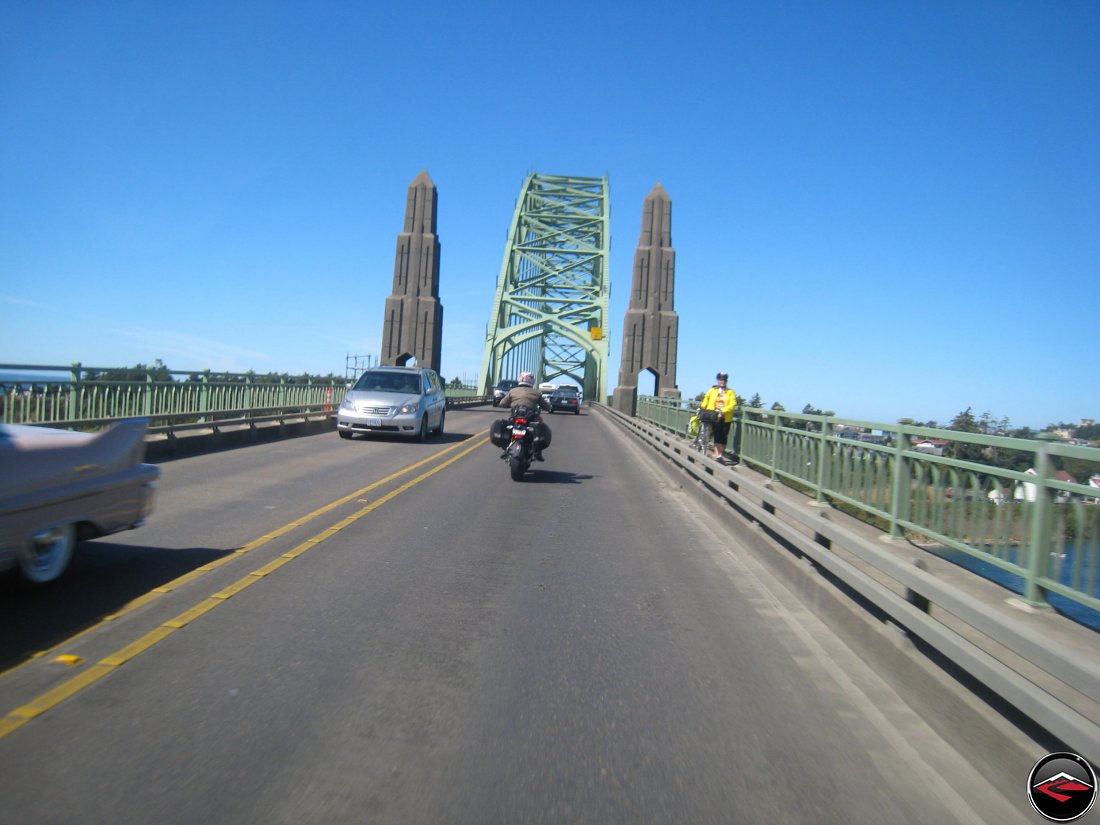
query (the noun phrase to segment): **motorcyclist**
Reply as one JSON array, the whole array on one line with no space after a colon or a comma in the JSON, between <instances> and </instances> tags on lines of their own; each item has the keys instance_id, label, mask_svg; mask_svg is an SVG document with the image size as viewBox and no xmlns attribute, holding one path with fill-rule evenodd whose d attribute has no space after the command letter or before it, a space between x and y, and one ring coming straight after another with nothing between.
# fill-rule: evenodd
<instances>
[{"instance_id":1,"label":"motorcyclist","mask_svg":"<svg viewBox=\"0 0 1100 825\"><path fill-rule=\"evenodd\" d=\"M500 408L511 411L514 407L523 406L539 410L551 411L553 407L549 403L534 386L534 375L530 372L522 372L518 377L518 385L508 391L499 403ZM548 427L540 418L530 423L536 428L535 443L544 445L549 443ZM533 458L537 461L544 461L541 448L534 450ZM507 457L507 450L501 457Z\"/></svg>"}]
</instances>

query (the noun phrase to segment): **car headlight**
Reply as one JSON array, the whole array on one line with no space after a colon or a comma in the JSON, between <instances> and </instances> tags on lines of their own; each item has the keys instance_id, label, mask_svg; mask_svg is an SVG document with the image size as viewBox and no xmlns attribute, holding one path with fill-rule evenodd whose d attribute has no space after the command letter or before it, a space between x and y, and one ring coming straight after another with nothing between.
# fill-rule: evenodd
<instances>
[{"instance_id":1,"label":"car headlight","mask_svg":"<svg viewBox=\"0 0 1100 825\"><path fill-rule=\"evenodd\" d=\"M419 408L419 400L414 402L408 402L400 407L400 414L405 414L416 413Z\"/></svg>"},{"instance_id":2,"label":"car headlight","mask_svg":"<svg viewBox=\"0 0 1100 825\"><path fill-rule=\"evenodd\" d=\"M353 402L349 399L345 398L341 404L340 409L354 411L355 407Z\"/></svg>"}]
</instances>

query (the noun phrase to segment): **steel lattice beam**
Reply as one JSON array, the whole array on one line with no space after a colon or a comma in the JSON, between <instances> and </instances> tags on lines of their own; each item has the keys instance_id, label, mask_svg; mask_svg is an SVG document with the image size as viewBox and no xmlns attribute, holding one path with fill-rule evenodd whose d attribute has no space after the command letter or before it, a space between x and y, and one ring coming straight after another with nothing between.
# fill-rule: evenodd
<instances>
[{"instance_id":1,"label":"steel lattice beam","mask_svg":"<svg viewBox=\"0 0 1100 825\"><path fill-rule=\"evenodd\" d=\"M586 398L606 399L608 344L606 335L609 292L609 195L607 178L531 175L526 179L513 216L486 335L486 343L479 384L486 393L500 378L512 378L525 369L533 372L541 383L565 377L582 388Z\"/></svg>"}]
</instances>

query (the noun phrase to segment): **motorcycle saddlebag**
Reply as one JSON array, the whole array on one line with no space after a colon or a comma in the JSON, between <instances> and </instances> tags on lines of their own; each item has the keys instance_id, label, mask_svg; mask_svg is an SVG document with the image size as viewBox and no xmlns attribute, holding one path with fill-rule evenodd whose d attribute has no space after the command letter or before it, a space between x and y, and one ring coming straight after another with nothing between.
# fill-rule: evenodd
<instances>
[{"instance_id":1,"label":"motorcycle saddlebag","mask_svg":"<svg viewBox=\"0 0 1100 825\"><path fill-rule=\"evenodd\" d=\"M540 426L540 437L535 440L535 448L539 450L545 449L550 446L552 436L550 428L545 422L542 422Z\"/></svg>"},{"instance_id":2,"label":"motorcycle saddlebag","mask_svg":"<svg viewBox=\"0 0 1100 825\"><path fill-rule=\"evenodd\" d=\"M506 428L507 420L500 418L493 421L491 425L489 437L492 444L497 447L502 449L507 446L508 440L508 432Z\"/></svg>"}]
</instances>

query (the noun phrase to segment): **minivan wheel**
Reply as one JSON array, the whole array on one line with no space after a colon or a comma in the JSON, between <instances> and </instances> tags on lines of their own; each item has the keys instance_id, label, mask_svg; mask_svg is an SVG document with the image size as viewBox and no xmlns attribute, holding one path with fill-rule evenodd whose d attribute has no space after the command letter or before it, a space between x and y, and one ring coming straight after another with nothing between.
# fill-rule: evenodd
<instances>
[{"instance_id":1,"label":"minivan wheel","mask_svg":"<svg viewBox=\"0 0 1100 825\"><path fill-rule=\"evenodd\" d=\"M353 437L353 433L348 430L339 430L339 434L342 439L350 439Z\"/></svg>"},{"instance_id":2,"label":"minivan wheel","mask_svg":"<svg viewBox=\"0 0 1100 825\"><path fill-rule=\"evenodd\" d=\"M421 442L425 442L428 437L428 429L429 431L427 414L426 411L421 420L421 424L417 439Z\"/></svg>"},{"instance_id":3,"label":"minivan wheel","mask_svg":"<svg viewBox=\"0 0 1100 825\"><path fill-rule=\"evenodd\" d=\"M438 426L435 432L435 437L441 437L444 432L444 427L446 410L441 412Z\"/></svg>"}]
</instances>

